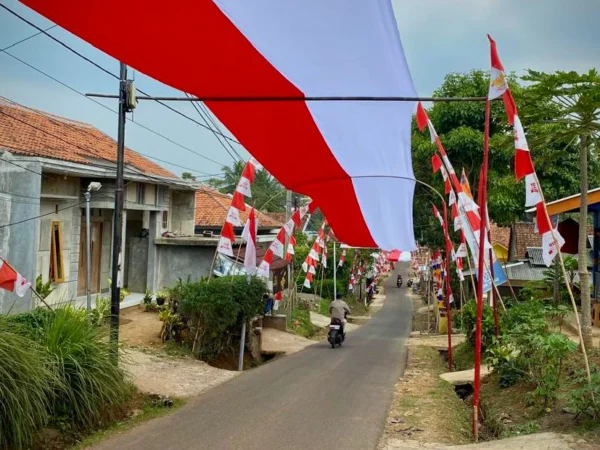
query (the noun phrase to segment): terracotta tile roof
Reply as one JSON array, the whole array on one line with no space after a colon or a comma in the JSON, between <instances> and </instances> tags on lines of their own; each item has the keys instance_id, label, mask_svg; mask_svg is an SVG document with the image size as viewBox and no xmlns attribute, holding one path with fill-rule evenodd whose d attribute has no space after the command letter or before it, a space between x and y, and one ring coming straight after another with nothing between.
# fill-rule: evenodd
<instances>
[{"instance_id":1,"label":"terracotta tile roof","mask_svg":"<svg viewBox=\"0 0 600 450\"><path fill-rule=\"evenodd\" d=\"M490 230L492 245L499 244L503 246L508 249L510 245L510 239L511 231L509 227L501 227L496 224L492 222L490 225Z\"/></svg>"},{"instance_id":2,"label":"terracotta tile roof","mask_svg":"<svg viewBox=\"0 0 600 450\"><path fill-rule=\"evenodd\" d=\"M99 164L99 159L116 164L116 141L99 130L88 124L22 107L0 99L0 147L16 154L49 158L90 165ZM125 164L131 166L148 175L152 175L173 178L179 178L172 173L130 149L125 148Z\"/></svg>"},{"instance_id":3,"label":"terracotta tile roof","mask_svg":"<svg viewBox=\"0 0 600 450\"><path fill-rule=\"evenodd\" d=\"M287 219L287 215L286 212L265 212L264 214L274 220L281 223L285 223Z\"/></svg>"},{"instance_id":4,"label":"terracotta tile roof","mask_svg":"<svg viewBox=\"0 0 600 450\"><path fill-rule=\"evenodd\" d=\"M201 190L196 191L196 201L195 222L196 226L213 227L221 227L224 222L231 203L231 196L207 187ZM284 223L276 220L275 220L268 215L261 212L257 212L257 216L259 224L259 228L280 228ZM240 220L245 223L248 217L249 205L247 211L240 212Z\"/></svg>"},{"instance_id":5,"label":"terracotta tile roof","mask_svg":"<svg viewBox=\"0 0 600 450\"><path fill-rule=\"evenodd\" d=\"M527 248L530 247L542 247L542 237L535 232L535 227L534 223L528 222L519 222L514 225L514 232L513 239L515 239L515 245L516 253L512 259L522 259L526 258Z\"/></svg>"}]
</instances>

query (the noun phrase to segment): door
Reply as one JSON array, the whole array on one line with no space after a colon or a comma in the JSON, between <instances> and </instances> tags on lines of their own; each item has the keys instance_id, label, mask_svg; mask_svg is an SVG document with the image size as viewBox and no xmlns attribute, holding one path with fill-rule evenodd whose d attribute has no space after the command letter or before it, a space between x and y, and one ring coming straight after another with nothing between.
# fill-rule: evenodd
<instances>
[{"instance_id":1,"label":"door","mask_svg":"<svg viewBox=\"0 0 600 450\"><path fill-rule=\"evenodd\" d=\"M102 223L98 222L91 222L90 242L91 252L91 294L100 293L101 258L102 244ZM81 228L79 268L78 275L78 283L77 296L86 295L86 227L83 223Z\"/></svg>"}]
</instances>

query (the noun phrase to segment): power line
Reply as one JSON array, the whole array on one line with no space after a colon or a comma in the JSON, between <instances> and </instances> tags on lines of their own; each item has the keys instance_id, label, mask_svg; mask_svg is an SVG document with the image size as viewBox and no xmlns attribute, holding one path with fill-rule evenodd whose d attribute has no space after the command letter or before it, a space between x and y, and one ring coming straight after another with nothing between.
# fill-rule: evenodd
<instances>
[{"instance_id":1,"label":"power line","mask_svg":"<svg viewBox=\"0 0 600 450\"><path fill-rule=\"evenodd\" d=\"M0 52L3 52L26 41L31 39L41 34L42 34L41 30L40 32L34 34L20 40L2 49L0 49ZM56 27L58 25L52 25L44 30L42 30L46 32Z\"/></svg>"},{"instance_id":2,"label":"power line","mask_svg":"<svg viewBox=\"0 0 600 450\"><path fill-rule=\"evenodd\" d=\"M68 45L33 23L20 15L3 4L0 4L1 7L24 22L28 24L73 53L96 67L105 73L116 79L120 78L116 75L109 70L103 67L89 58L83 55ZM218 134L227 140L235 143L241 145L238 141L218 131L214 130L208 126L199 122L156 98L154 101L181 116L214 133ZM148 93L136 87L136 91L137 91L146 96L151 97Z\"/></svg>"},{"instance_id":3,"label":"power line","mask_svg":"<svg viewBox=\"0 0 600 450\"><path fill-rule=\"evenodd\" d=\"M21 59L9 52L4 50L0 50L2 52L30 68L52 80L75 93L110 111L115 114L118 114L118 112L98 101L85 95L84 93L63 82L34 66ZM193 150L146 126L139 122L134 121L132 118L126 118L131 122L144 129L156 135L181 148L218 165L222 166L222 164ZM180 166L181 168L185 168L194 172L202 174L206 174L207 173ZM159 160L158 158L139 152L136 152L149 158Z\"/></svg>"},{"instance_id":4,"label":"power line","mask_svg":"<svg viewBox=\"0 0 600 450\"><path fill-rule=\"evenodd\" d=\"M216 174L209 174L205 172L200 172L193 169L151 156L140 152L135 152L152 159L197 173L202 174L207 177L212 177ZM53 134L32 125L25 121L20 120L9 114L4 114L9 116L43 132L59 139L67 143L83 150L87 153L92 153L88 150L74 144L72 142L66 141ZM0 96L3 99L8 102L49 118L53 118L53 116L26 106L6 97ZM65 121L64 125L77 131L82 131L87 133L86 129L77 128L66 122ZM30 171L39 175L48 176L16 164L15 165L12 161L4 160L10 163L17 166ZM112 169L112 167L95 163L90 165L99 167L110 168ZM95 138L89 132L90 137ZM106 105L100 105L104 107Z\"/></svg>"},{"instance_id":5,"label":"power line","mask_svg":"<svg viewBox=\"0 0 600 450\"><path fill-rule=\"evenodd\" d=\"M213 132L214 135L217 139L219 143L232 158L235 162L236 159L231 152L232 150L236 155L238 160L243 160L241 157L233 147L229 141L225 141L223 142L217 133ZM191 102L194 109L198 112L199 116L200 116L208 126L208 120L209 120L215 125L216 125L210 116L210 114L205 111L203 115L203 110L199 109L195 102ZM191 98L190 94L184 93L188 98ZM205 113L208 117L208 119L205 117ZM214 127L219 131L218 127Z\"/></svg>"}]
</instances>

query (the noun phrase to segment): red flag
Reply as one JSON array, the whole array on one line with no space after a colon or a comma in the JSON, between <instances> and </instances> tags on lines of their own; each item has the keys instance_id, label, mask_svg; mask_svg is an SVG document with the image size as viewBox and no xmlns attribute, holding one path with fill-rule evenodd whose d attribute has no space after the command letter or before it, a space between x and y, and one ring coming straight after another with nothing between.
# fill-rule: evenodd
<instances>
[{"instance_id":1,"label":"red flag","mask_svg":"<svg viewBox=\"0 0 600 450\"><path fill-rule=\"evenodd\" d=\"M243 194L236 190L233 194L232 202L231 205L236 208L240 211L244 211L246 210L246 206L245 201Z\"/></svg>"},{"instance_id":2,"label":"red flag","mask_svg":"<svg viewBox=\"0 0 600 450\"><path fill-rule=\"evenodd\" d=\"M440 169L442 166L442 161L437 153L433 155L431 159L433 173L435 173L440 170Z\"/></svg>"},{"instance_id":3,"label":"red flag","mask_svg":"<svg viewBox=\"0 0 600 450\"><path fill-rule=\"evenodd\" d=\"M281 301L282 299L282 291L279 291L279 292L275 294L275 300L277 301Z\"/></svg>"},{"instance_id":4,"label":"red flag","mask_svg":"<svg viewBox=\"0 0 600 450\"><path fill-rule=\"evenodd\" d=\"M538 234L542 235L547 232L551 231L552 228L547 216L546 211L545 205L542 201L536 205L536 217L538 232Z\"/></svg>"},{"instance_id":5,"label":"red flag","mask_svg":"<svg viewBox=\"0 0 600 450\"><path fill-rule=\"evenodd\" d=\"M423 107L421 102L418 102L417 107L416 120L419 131L423 131L426 126L427 126L429 118L424 108Z\"/></svg>"},{"instance_id":6,"label":"red flag","mask_svg":"<svg viewBox=\"0 0 600 450\"><path fill-rule=\"evenodd\" d=\"M488 97L491 100L502 96L504 102L509 124L512 125L514 122L514 117L517 113L516 105L507 83L503 65L500 61L497 51L496 43L489 34L488 38L490 42L491 61L490 80L490 85Z\"/></svg>"},{"instance_id":7,"label":"red flag","mask_svg":"<svg viewBox=\"0 0 600 450\"><path fill-rule=\"evenodd\" d=\"M244 168L241 176L248 179L251 183L253 183L255 178L256 169L254 165L251 161L248 161L245 166Z\"/></svg>"},{"instance_id":8,"label":"red flag","mask_svg":"<svg viewBox=\"0 0 600 450\"><path fill-rule=\"evenodd\" d=\"M221 236L229 239L233 242L235 239L235 235L234 231L233 226L231 223L227 222L226 221L222 229Z\"/></svg>"}]
</instances>

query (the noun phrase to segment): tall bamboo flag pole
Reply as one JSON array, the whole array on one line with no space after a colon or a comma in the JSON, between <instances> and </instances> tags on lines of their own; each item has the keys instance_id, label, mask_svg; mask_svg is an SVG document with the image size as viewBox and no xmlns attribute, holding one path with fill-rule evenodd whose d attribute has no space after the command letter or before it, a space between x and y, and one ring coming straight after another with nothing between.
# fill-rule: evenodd
<instances>
[{"instance_id":1,"label":"tall bamboo flag pole","mask_svg":"<svg viewBox=\"0 0 600 450\"><path fill-rule=\"evenodd\" d=\"M452 248L452 244L449 236L447 206L445 202L443 203L444 213L444 231L446 242L445 273L446 295L446 309L447 325L448 347L448 368L451 373L453 368L452 355L452 325L451 304L452 292L450 282L450 265Z\"/></svg>"},{"instance_id":2,"label":"tall bamboo flag pole","mask_svg":"<svg viewBox=\"0 0 600 450\"><path fill-rule=\"evenodd\" d=\"M484 143L482 171L481 174L481 198L479 198L479 206L481 213L481 223L479 237L479 261L478 274L477 297L476 331L474 381L473 410L473 433L477 443L479 435L478 424L481 379L481 363L482 329L483 301L484 267L485 263L485 231L487 228L487 171L489 155L489 138L490 106L490 101L488 100L485 107Z\"/></svg>"}]
</instances>

